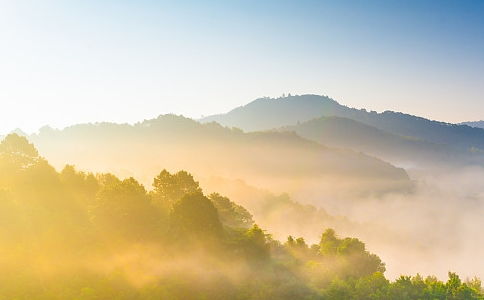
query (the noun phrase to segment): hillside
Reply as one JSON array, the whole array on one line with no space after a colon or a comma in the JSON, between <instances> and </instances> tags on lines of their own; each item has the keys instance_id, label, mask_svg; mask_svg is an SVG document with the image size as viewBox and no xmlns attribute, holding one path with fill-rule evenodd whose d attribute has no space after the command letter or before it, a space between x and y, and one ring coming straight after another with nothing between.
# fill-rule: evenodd
<instances>
[{"instance_id":1,"label":"hillside","mask_svg":"<svg viewBox=\"0 0 484 300\"><path fill-rule=\"evenodd\" d=\"M324 116L335 116L350 119L388 132L393 134L427 141L435 144L446 145L451 148L466 152L484 150L484 129L435 121L399 112L387 111L380 113L347 107L325 96L309 95L301 95L275 99L267 98L260 98L244 106L239 107L225 114L210 116L201 120L202 122L215 121L223 125L237 127L248 131L273 129L279 127L295 125L299 122L304 122Z\"/></svg>"},{"instance_id":2,"label":"hillside","mask_svg":"<svg viewBox=\"0 0 484 300\"><path fill-rule=\"evenodd\" d=\"M290 96L283 98L260 98L253 101L244 106L238 107L225 114L214 115L203 118L201 122L210 122L214 121L223 125L227 126L240 128L247 131L255 131L272 129L288 125L292 125L319 117L323 115L337 115L343 113L344 108L331 98L325 96L309 95L301 96Z\"/></svg>"},{"instance_id":3,"label":"hillside","mask_svg":"<svg viewBox=\"0 0 484 300\"><path fill-rule=\"evenodd\" d=\"M201 177L219 176L230 179L244 179L256 186L265 186L274 191L289 192L293 190L312 190L318 196L324 191L336 191L335 186L340 186L345 193L372 193L405 189L411 185L405 171L380 160L363 154L347 150L338 150L326 147L288 132L265 132L245 133L236 129L229 129L214 123L202 124L187 118L171 115L167 115L151 120L147 120L134 125L105 123L76 125L62 130L44 128L36 135L29 137L39 149L55 166L59 167L67 163L74 164L81 168L99 171L111 171L124 176L135 176L150 185L150 178L163 167L171 170L186 169ZM119 161L124 162L121 168Z\"/></svg>"},{"instance_id":4,"label":"hillside","mask_svg":"<svg viewBox=\"0 0 484 300\"><path fill-rule=\"evenodd\" d=\"M416 164L435 165L444 163L449 164L484 162L482 158L477 155L472 156L471 154L464 155L463 153L445 145L441 145L414 138L396 135L351 119L331 116L333 117L323 117L315 119L292 126L283 127L279 130L286 131L293 131L305 138L316 141L322 144L333 147L347 148L366 153L383 159L390 162L406 166L413 166Z\"/></svg>"},{"instance_id":5,"label":"hillside","mask_svg":"<svg viewBox=\"0 0 484 300\"><path fill-rule=\"evenodd\" d=\"M362 299L357 295L377 294L387 299L400 299L399 295L415 291L422 295L430 295L432 299L483 299L479 279L463 283L457 273L449 273L449 279L446 283L430 277L423 279L420 275L409 277L418 289L411 286L402 291L402 279L389 281L385 276L386 264L358 238L338 236L332 227L320 231L320 237L312 244L301 237L289 235L279 241L253 221L250 211L217 193L207 194L191 174L181 171L172 174L163 169L154 179L155 185L149 191L134 178L119 178L110 173L100 174L80 172L71 166L66 166L58 173L26 138L12 133L0 142L0 239L2 246L0 284L0 298L7 299L194 299L339 299L349 291L356 296L346 299ZM326 213L312 209L314 213L327 217ZM436 283L444 289L433 289ZM332 282L344 282L337 286Z\"/></svg>"}]
</instances>

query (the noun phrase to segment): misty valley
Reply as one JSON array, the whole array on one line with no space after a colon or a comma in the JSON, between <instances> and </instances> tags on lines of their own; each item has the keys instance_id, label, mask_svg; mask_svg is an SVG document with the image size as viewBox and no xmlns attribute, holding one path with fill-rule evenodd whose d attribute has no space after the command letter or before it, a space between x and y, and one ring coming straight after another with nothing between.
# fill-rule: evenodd
<instances>
[{"instance_id":1,"label":"misty valley","mask_svg":"<svg viewBox=\"0 0 484 300\"><path fill-rule=\"evenodd\" d=\"M390 111L381 113L347 107L326 96L300 95L275 98L261 98L222 114L195 119L169 114L131 124L106 122L78 124L59 129L46 126L31 134L16 130L0 139L0 299L359 299L484 299L484 291L480 278L484 278L484 130L481 123L450 124Z\"/></svg>"}]
</instances>

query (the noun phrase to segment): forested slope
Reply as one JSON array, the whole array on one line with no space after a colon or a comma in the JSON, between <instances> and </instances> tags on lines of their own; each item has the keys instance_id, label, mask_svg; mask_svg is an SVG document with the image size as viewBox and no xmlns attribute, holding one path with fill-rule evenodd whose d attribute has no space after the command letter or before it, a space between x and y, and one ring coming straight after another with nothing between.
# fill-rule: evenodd
<instances>
[{"instance_id":1,"label":"forested slope","mask_svg":"<svg viewBox=\"0 0 484 300\"><path fill-rule=\"evenodd\" d=\"M482 299L483 295L479 280L462 281L456 274L450 272L447 283L432 277L402 277L390 283L384 276L385 266L378 256L367 251L364 243L356 238L341 238L331 229L321 229L322 234L318 243L309 246L302 238L288 237L286 241L278 241L254 223L250 212L219 194L206 195L191 175L184 171L172 173L162 169L155 178L149 191L134 178L121 179L109 173L92 173L80 172L68 164L58 173L25 138L13 134L6 137L0 144L0 252L0 299Z\"/></svg>"},{"instance_id":2,"label":"forested slope","mask_svg":"<svg viewBox=\"0 0 484 300\"><path fill-rule=\"evenodd\" d=\"M68 162L84 169L103 171L112 171L118 174L135 176L145 183L163 167L170 170L189 169L199 177L219 176L231 179L243 179L253 185L271 189L277 192L288 192L303 188L318 193L323 191L329 194L339 186L342 193L367 194L410 190L412 185L405 171L381 160L354 151L330 148L300 137L293 133L267 132L245 133L237 129L229 129L214 123L202 124L187 118L171 115L165 115L158 118L141 122L134 125L106 123L77 125L60 130L45 128L30 138L56 167Z\"/></svg>"},{"instance_id":3,"label":"forested slope","mask_svg":"<svg viewBox=\"0 0 484 300\"><path fill-rule=\"evenodd\" d=\"M394 111L385 111L381 113L353 108L343 105L326 96L310 95L299 95L277 98L260 98L223 114L204 117L200 122L217 122L225 126L231 126L250 131L270 130L282 127L292 126L300 132L304 132L299 123L303 123L316 119L310 123L320 122L322 117L339 117L338 127L333 127L332 135L336 135L347 127L354 125L350 120L363 124L370 131L354 131L363 135L359 138L367 145L374 136L373 131L378 130L380 134L379 139L381 144L389 144L394 143L396 138L401 139L413 140L412 150L414 154L424 153L431 164L444 164L448 162L452 165L484 164L484 129L476 128L461 124L453 124L431 120L421 117ZM393 147L387 151L383 148L379 151L384 155L380 158L391 157L398 149ZM349 146L354 146L351 139L353 136L340 136L339 141ZM332 141L321 140L319 134L314 140L330 145ZM424 159L417 160L413 162L420 165ZM433 153L428 151L429 147L434 149ZM402 145L410 146L408 141ZM445 159L450 156L451 160Z\"/></svg>"}]
</instances>

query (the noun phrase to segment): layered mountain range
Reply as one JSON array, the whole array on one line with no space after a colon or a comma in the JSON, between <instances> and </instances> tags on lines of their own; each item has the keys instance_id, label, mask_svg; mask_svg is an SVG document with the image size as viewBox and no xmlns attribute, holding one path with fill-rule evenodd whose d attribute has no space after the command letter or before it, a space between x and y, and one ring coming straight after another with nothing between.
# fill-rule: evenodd
<instances>
[{"instance_id":1,"label":"layered mountain range","mask_svg":"<svg viewBox=\"0 0 484 300\"><path fill-rule=\"evenodd\" d=\"M46 128L29 138L54 165L60 167L66 163L73 164L83 169L114 172L122 176L134 176L143 180L148 184L153 175L165 168L172 170L186 169L201 178L213 176L235 179L244 179L257 186L263 186L275 191L290 191L304 188L310 190L337 190L356 193L381 192L388 190L408 189L411 184L405 171L377 158L352 150L331 148L299 136L291 132L266 131L246 133L239 129L230 129L215 123L202 124L190 119L173 115L165 115L133 125L107 123L75 125L61 130ZM119 161L123 162L121 169Z\"/></svg>"},{"instance_id":2,"label":"layered mountain range","mask_svg":"<svg viewBox=\"0 0 484 300\"><path fill-rule=\"evenodd\" d=\"M234 109L228 113L210 116L199 120L203 122L216 122L226 126L240 128L247 131L274 130L283 131L292 131L303 137L316 141L327 146L347 148L366 153L402 166L422 166L461 165L480 164L484 163L484 129L468 126L464 124L453 124L430 120L424 118L398 112L388 111L380 113L347 107L326 96L310 95L302 95L279 98L260 98L246 105Z\"/></svg>"},{"instance_id":3,"label":"layered mountain range","mask_svg":"<svg viewBox=\"0 0 484 300\"><path fill-rule=\"evenodd\" d=\"M365 194L411 190L412 184L404 168L452 167L484 164L484 129L458 124L444 123L402 113L387 111L380 113L347 107L325 96L311 95L303 95L278 98L261 98L226 113L207 117L197 121L180 116L166 115L132 125L128 124L103 123L74 125L61 130L46 127L28 137L55 166L62 167L66 162L84 169L113 172L121 176L135 176L150 185L149 179L163 168L174 170L186 169L202 178L216 176L231 179L243 179L256 186L263 186L274 191L293 191L302 190L318 195L337 190L345 193Z\"/></svg>"}]
</instances>

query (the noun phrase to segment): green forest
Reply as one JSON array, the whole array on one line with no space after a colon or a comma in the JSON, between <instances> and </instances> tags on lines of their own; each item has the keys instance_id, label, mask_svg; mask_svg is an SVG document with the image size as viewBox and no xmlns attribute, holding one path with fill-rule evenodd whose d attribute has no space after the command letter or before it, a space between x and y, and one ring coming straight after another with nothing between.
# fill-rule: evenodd
<instances>
[{"instance_id":1,"label":"green forest","mask_svg":"<svg viewBox=\"0 0 484 300\"><path fill-rule=\"evenodd\" d=\"M484 299L484 291L478 278L466 279L453 272L448 272L448 279L442 281L433 276L403 275L395 280L385 278L385 264L377 255L368 251L364 242L354 237L343 237L330 228L321 228L319 243L310 245L301 237L290 236L280 241L273 238L270 233L259 226L249 210L218 193L205 194L196 179L188 171L171 172L161 169L149 189L133 178L121 178L109 173L88 173L68 164L59 172L46 161L26 138L15 134L9 134L0 144L0 283L0 299L383 299Z\"/></svg>"}]
</instances>

